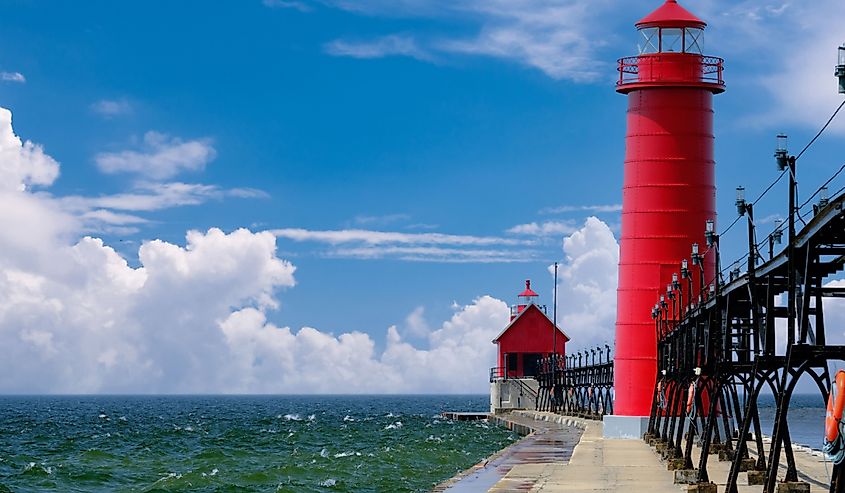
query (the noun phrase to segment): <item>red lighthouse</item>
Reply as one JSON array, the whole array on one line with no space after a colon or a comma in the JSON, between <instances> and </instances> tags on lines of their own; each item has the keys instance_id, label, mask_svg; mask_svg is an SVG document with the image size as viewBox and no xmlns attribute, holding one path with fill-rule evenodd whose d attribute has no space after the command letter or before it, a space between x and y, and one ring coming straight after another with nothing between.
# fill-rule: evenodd
<instances>
[{"instance_id":1,"label":"red lighthouse","mask_svg":"<svg viewBox=\"0 0 845 493\"><path fill-rule=\"evenodd\" d=\"M662 6L638 22L639 55L619 60L617 91L628 96L627 124L618 292L615 363L615 412L617 416L645 416L649 415L656 372L656 334L650 313L655 301L672 280L672 274L681 271L681 260L690 258L694 243L704 244L705 221L715 219L715 172L712 98L726 89L722 78L723 60L702 54L704 22L672 0L667 0ZM692 282L683 286L685 300L698 301L701 273L707 283L713 279L714 270L713 255L708 255L701 265L690 266Z\"/></svg>"}]
</instances>

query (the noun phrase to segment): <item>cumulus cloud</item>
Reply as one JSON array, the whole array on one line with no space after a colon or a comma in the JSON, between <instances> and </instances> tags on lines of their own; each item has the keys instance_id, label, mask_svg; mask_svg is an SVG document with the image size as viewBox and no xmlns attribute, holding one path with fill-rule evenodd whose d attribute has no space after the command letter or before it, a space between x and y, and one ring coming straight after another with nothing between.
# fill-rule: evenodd
<instances>
[{"instance_id":1,"label":"cumulus cloud","mask_svg":"<svg viewBox=\"0 0 845 493\"><path fill-rule=\"evenodd\" d=\"M31 183L47 185L56 178L59 165L34 144L20 141L12 130L9 112L0 110L0 173L8 179L0 190L0 338L0 354L10 371L0 373L0 392L35 393L151 392L155 393L278 392L486 392L488 368L495 363L493 338L508 321L508 309L505 303L485 295L457 309L451 319L428 331L421 307L410 314L405 322L424 343L420 348L403 340L395 326L386 329L386 347L377 352L375 340L363 332L348 332L334 335L309 326L296 330L270 323L268 315L280 309L280 291L295 286L295 266L277 256L275 235L239 229L228 233L216 228L188 232L183 245L153 239L140 245L136 267L100 239L80 234L86 227L80 216L66 212L67 202L16 185ZM140 224L143 218L105 209L91 209L83 216L114 225Z\"/></svg>"},{"instance_id":2,"label":"cumulus cloud","mask_svg":"<svg viewBox=\"0 0 845 493\"><path fill-rule=\"evenodd\" d=\"M613 345L616 311L617 268L619 257L619 245L608 225L595 217L589 217L582 228L563 240L564 261L559 265L558 317L561 326L572 339L571 349L592 347L607 343Z\"/></svg>"},{"instance_id":3,"label":"cumulus cloud","mask_svg":"<svg viewBox=\"0 0 845 493\"><path fill-rule=\"evenodd\" d=\"M59 172L59 164L45 153L41 147L29 141L24 142L12 131L12 115L10 111L4 108L0 108L0 160L2 164L0 168L0 189L22 190L31 185L51 185L58 176Z\"/></svg>"},{"instance_id":4,"label":"cumulus cloud","mask_svg":"<svg viewBox=\"0 0 845 493\"><path fill-rule=\"evenodd\" d=\"M196 171L201 170L212 160L216 157L216 152L209 139L203 139L183 141L182 139L157 132L151 131L145 134L141 151L129 150L101 153L95 157L95 161L100 170L108 174L123 173L131 173L158 180L170 178L184 171Z\"/></svg>"},{"instance_id":5,"label":"cumulus cloud","mask_svg":"<svg viewBox=\"0 0 845 493\"><path fill-rule=\"evenodd\" d=\"M418 348L403 340L395 326L387 328L386 348L380 353L375 350L375 342L366 333L354 332L333 336L307 326L294 333L289 327L280 328L268 322L261 311L249 308L233 313L222 325L222 329L235 354L233 365L237 367L237 373L251 377L246 385L258 392L359 393L444 393L487 392L488 369L495 364L495 346L490 342L506 324L509 312L506 303L484 295L468 305L460 307L450 320L428 335L426 348ZM328 371L332 378L325 378Z\"/></svg>"}]
</instances>

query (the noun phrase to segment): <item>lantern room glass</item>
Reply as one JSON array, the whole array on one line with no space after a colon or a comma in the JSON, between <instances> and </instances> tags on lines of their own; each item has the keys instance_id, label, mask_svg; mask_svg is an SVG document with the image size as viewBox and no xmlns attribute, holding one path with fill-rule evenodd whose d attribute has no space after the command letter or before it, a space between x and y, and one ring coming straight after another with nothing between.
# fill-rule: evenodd
<instances>
[{"instance_id":1,"label":"lantern room glass","mask_svg":"<svg viewBox=\"0 0 845 493\"><path fill-rule=\"evenodd\" d=\"M659 52L659 28L645 28L639 30L640 38L638 46L639 50L639 54L650 54Z\"/></svg>"},{"instance_id":2,"label":"lantern room glass","mask_svg":"<svg viewBox=\"0 0 845 493\"><path fill-rule=\"evenodd\" d=\"M683 52L683 30L679 28L661 28L660 41L660 51L666 53Z\"/></svg>"},{"instance_id":3,"label":"lantern room glass","mask_svg":"<svg viewBox=\"0 0 845 493\"><path fill-rule=\"evenodd\" d=\"M687 27L685 28L668 28L649 27L639 29L638 53L642 55L660 53L687 53L701 55L703 51L703 29Z\"/></svg>"},{"instance_id":4,"label":"lantern room glass","mask_svg":"<svg viewBox=\"0 0 845 493\"><path fill-rule=\"evenodd\" d=\"M684 28L684 53L703 54L703 29L695 28Z\"/></svg>"}]
</instances>

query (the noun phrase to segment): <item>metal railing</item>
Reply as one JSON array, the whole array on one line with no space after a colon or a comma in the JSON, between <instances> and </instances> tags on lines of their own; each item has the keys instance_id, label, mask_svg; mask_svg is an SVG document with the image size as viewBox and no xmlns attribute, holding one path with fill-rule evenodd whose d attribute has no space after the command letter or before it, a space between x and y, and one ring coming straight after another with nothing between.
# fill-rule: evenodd
<instances>
[{"instance_id":1,"label":"metal railing","mask_svg":"<svg viewBox=\"0 0 845 493\"><path fill-rule=\"evenodd\" d=\"M619 78L617 82L617 86L632 84L655 82L656 83L687 83L724 85L723 74L724 59L718 57L704 56L698 56L687 54L676 54L654 54L620 58L618 64Z\"/></svg>"},{"instance_id":2,"label":"metal railing","mask_svg":"<svg viewBox=\"0 0 845 493\"><path fill-rule=\"evenodd\" d=\"M608 345L604 349L598 348L569 355L556 355L540 360L540 370L537 379L539 386L537 405L538 410L593 419L598 419L613 412L613 363Z\"/></svg>"}]
</instances>

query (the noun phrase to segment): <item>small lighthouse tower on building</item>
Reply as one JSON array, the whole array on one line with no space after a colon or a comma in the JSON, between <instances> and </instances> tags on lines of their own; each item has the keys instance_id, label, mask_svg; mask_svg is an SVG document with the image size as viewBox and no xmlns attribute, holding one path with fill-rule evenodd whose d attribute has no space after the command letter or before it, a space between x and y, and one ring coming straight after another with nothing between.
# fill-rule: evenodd
<instances>
[{"instance_id":1,"label":"small lighthouse tower on building","mask_svg":"<svg viewBox=\"0 0 845 493\"><path fill-rule=\"evenodd\" d=\"M692 259L689 271L693 282L683 284L685 300L696 301L703 285L714 278L713 254L701 259L696 247L704 243L705 221L715 221L715 172L712 98L726 89L722 79L723 59L703 55L702 45L705 23L673 0L667 0L662 6L638 22L639 55L619 59L617 92L627 95L628 101L618 293L615 354L615 416L606 418L605 432L610 436L642 436L649 415L656 374L656 334L650 314L654 302L672 280L672 274L680 272L682 259Z\"/></svg>"},{"instance_id":2,"label":"small lighthouse tower on building","mask_svg":"<svg viewBox=\"0 0 845 493\"><path fill-rule=\"evenodd\" d=\"M537 400L538 382L534 377L538 375L540 360L553 354L564 355L566 342L570 339L547 315L545 306L536 304L539 295L531 289L531 281L526 279L525 288L518 296L518 301L516 305L511 306L509 323L493 341L497 346L497 366L492 368L490 373L491 393L491 412L509 409L535 409Z\"/></svg>"}]
</instances>

